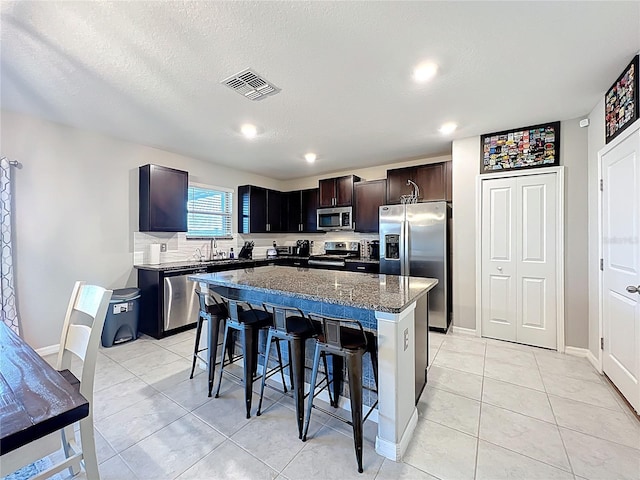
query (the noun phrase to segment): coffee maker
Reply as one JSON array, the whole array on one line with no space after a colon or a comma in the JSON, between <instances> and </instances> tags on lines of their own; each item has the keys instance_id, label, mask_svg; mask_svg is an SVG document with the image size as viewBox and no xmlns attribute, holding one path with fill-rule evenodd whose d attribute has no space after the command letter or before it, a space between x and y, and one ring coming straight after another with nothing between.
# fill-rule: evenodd
<instances>
[{"instance_id":1,"label":"coffee maker","mask_svg":"<svg viewBox=\"0 0 640 480\"><path fill-rule=\"evenodd\" d=\"M298 256L305 257L309 256L310 252L310 244L309 240L297 240L296 245L296 255Z\"/></svg>"},{"instance_id":2,"label":"coffee maker","mask_svg":"<svg viewBox=\"0 0 640 480\"><path fill-rule=\"evenodd\" d=\"M369 257L372 259L378 259L379 257L379 246L380 248L379 240L372 240L369 244Z\"/></svg>"}]
</instances>

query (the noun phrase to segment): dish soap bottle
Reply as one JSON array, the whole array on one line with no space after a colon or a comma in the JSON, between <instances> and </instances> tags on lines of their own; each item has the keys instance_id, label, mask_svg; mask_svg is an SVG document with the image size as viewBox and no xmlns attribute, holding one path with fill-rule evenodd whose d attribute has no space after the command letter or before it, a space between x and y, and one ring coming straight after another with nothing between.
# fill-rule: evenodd
<instances>
[{"instance_id":1,"label":"dish soap bottle","mask_svg":"<svg viewBox=\"0 0 640 480\"><path fill-rule=\"evenodd\" d=\"M233 259L235 258L233 246L232 248L231 246L229 254L229 259Z\"/></svg>"}]
</instances>

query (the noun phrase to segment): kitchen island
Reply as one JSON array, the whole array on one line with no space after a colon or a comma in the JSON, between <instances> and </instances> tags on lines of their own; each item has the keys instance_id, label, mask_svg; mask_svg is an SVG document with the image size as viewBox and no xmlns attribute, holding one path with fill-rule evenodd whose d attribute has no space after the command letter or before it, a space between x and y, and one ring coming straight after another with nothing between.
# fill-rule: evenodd
<instances>
[{"instance_id":1,"label":"kitchen island","mask_svg":"<svg viewBox=\"0 0 640 480\"><path fill-rule=\"evenodd\" d=\"M190 279L212 287L224 294L255 304L266 302L299 308L306 313L324 314L329 316L356 319L366 328L377 333L379 370L378 387L378 434L376 438L376 452L395 461L400 460L415 429L418 414L415 405L415 356L416 306L437 283L436 279L413 277L320 270L280 266L265 266L222 272L190 275ZM419 311L426 315L426 308Z\"/></svg>"}]
</instances>

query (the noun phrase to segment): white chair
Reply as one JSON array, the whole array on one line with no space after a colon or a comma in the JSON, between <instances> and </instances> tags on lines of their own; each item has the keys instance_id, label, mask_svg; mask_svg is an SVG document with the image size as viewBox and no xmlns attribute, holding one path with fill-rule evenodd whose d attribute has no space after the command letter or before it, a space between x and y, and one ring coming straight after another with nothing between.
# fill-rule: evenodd
<instances>
[{"instance_id":1,"label":"white chair","mask_svg":"<svg viewBox=\"0 0 640 480\"><path fill-rule=\"evenodd\" d=\"M89 415L79 422L81 448L76 444L73 424L34 442L28 444L2 457L2 474L21 468L60 449L60 435L66 459L33 477L32 479L44 479L68 467L73 475L79 472L80 462L83 461L88 480L98 480L99 476L94 437L93 420L93 392L95 371L98 349L112 291L93 285L87 285L83 282L76 282L67 310L62 331L56 369L69 379L73 379L66 370L70 369L73 357L80 360L81 365L79 391L89 401Z\"/></svg>"}]
</instances>

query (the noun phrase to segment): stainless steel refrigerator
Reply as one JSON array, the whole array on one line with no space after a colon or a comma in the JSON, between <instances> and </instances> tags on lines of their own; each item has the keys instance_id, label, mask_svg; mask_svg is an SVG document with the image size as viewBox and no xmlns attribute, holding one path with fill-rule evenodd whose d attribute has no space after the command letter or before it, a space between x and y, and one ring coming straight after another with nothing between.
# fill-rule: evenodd
<instances>
[{"instance_id":1,"label":"stainless steel refrigerator","mask_svg":"<svg viewBox=\"0 0 640 480\"><path fill-rule=\"evenodd\" d=\"M450 290L448 274L449 252L448 221L451 216L449 203L445 202L426 202L413 204L381 206L379 211L380 253L380 273L411 276L437 278L439 283L429 294L428 325L432 328L444 330L448 329L450 314Z\"/></svg>"}]
</instances>

